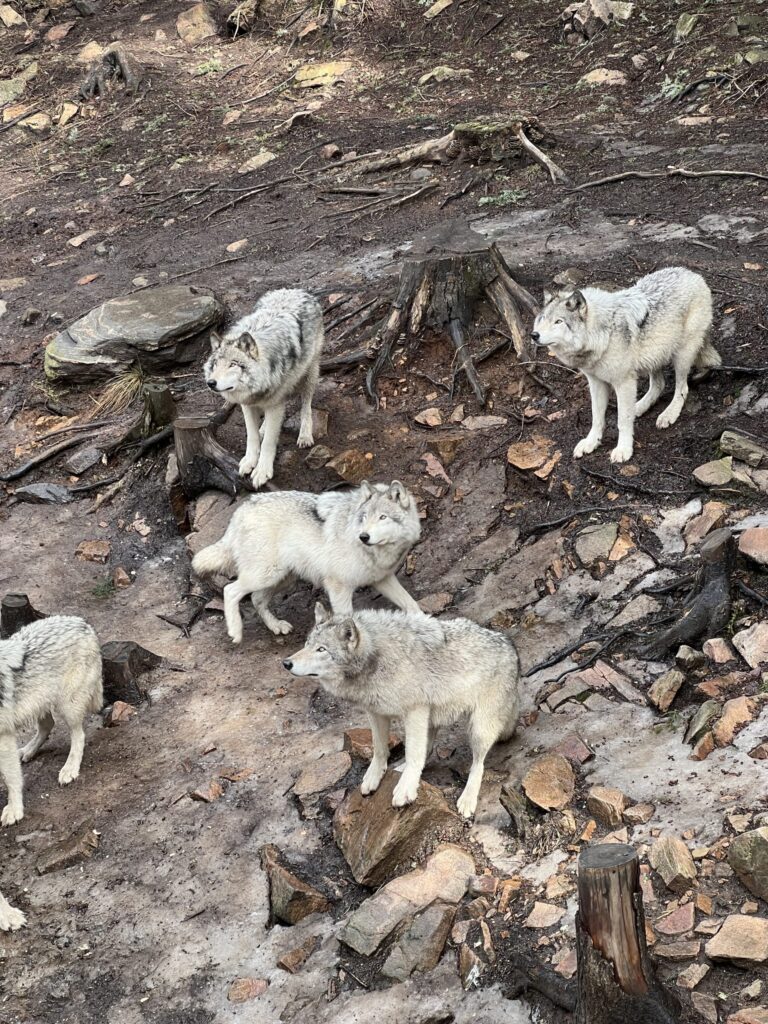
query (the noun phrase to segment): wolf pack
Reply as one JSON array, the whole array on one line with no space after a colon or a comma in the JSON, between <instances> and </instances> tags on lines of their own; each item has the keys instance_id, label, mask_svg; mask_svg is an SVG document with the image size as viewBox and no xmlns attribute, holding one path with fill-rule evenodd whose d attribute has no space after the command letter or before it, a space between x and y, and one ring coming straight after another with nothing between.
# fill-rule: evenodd
<instances>
[{"instance_id":1,"label":"wolf pack","mask_svg":"<svg viewBox=\"0 0 768 1024\"><path fill-rule=\"evenodd\" d=\"M439 728L464 723L473 760L456 809L468 820L475 815L487 752L516 732L520 703L520 664L512 636L461 617L431 618L397 579L397 571L421 536L420 518L414 497L400 480L320 493L275 490L257 493L236 508L221 540L197 553L191 564L196 574L228 579L223 588L226 631L234 645L244 641L240 602L249 596L260 621L276 636L290 635L294 625L276 615L271 605L277 592L299 579L325 592L327 603L316 602L313 625L301 648L281 662L292 676L314 678L326 690L367 714L372 734L373 757L360 785L363 796L375 792L388 768L390 723L397 719L403 726L405 754L391 802L398 808L417 801L422 774ZM609 459L620 464L633 456L635 418L648 411L663 393L665 368L674 366L673 398L655 421L660 430L674 425L685 403L691 370L701 374L721 362L711 342L712 296L702 276L681 267L653 272L622 291L572 287L544 293L544 304L533 325L532 342L587 377L592 405L592 429L574 448L575 459L595 451L602 443L610 391L617 397L618 439ZM298 446L314 444L312 406L324 340L322 308L305 290L281 289L266 293L250 312L222 335L211 333L211 352L202 370L206 384L226 402L243 408L247 447L238 467L257 491L271 480L287 401L297 393L301 399ZM83 754L85 717L103 707L100 645L92 627L79 617L53 616L31 623L0 643L0 774L9 794L0 818L3 827L18 823L24 815L21 763L34 759L58 720L69 729L70 750L58 778L62 786L78 778ZM373 588L398 610L355 610L353 596L360 588ZM14 930L25 924L25 914L9 905L0 892L0 930ZM19 750L16 732L34 725L36 734ZM648 390L637 400L638 378L648 376Z\"/></svg>"}]
</instances>

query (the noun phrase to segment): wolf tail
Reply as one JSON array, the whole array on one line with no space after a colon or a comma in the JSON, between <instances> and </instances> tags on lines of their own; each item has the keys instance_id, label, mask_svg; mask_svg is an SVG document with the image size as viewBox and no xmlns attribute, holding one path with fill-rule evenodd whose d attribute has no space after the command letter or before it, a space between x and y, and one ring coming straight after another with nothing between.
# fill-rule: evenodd
<instances>
[{"instance_id":1,"label":"wolf tail","mask_svg":"<svg viewBox=\"0 0 768 1024\"><path fill-rule=\"evenodd\" d=\"M705 369L717 367L722 364L722 358L709 339L707 339L697 355L695 362L695 366L699 369Z\"/></svg>"},{"instance_id":2,"label":"wolf tail","mask_svg":"<svg viewBox=\"0 0 768 1024\"><path fill-rule=\"evenodd\" d=\"M236 575L236 566L229 546L226 542L226 537L214 544L201 549L194 557L192 561L192 569L199 576L213 575L218 573L231 576Z\"/></svg>"}]
</instances>

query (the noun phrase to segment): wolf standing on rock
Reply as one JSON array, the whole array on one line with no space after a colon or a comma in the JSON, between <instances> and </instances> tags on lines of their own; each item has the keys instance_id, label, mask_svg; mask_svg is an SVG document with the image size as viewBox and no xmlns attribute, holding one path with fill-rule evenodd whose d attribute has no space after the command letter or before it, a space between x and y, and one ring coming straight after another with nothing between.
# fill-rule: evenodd
<instances>
[{"instance_id":1,"label":"wolf standing on rock","mask_svg":"<svg viewBox=\"0 0 768 1024\"><path fill-rule=\"evenodd\" d=\"M235 511L224 535L218 543L202 549L192 560L192 569L200 575L220 573L237 577L223 589L227 632L234 643L242 642L243 626L239 608L240 599L250 594L254 607L266 625L275 635L288 634L293 628L289 622L275 618L268 604L282 582L294 576L324 588L335 612L351 615L353 592L360 587L372 586L401 609L421 615L420 607L396 579L395 572L420 535L420 521L413 497L398 480L388 485L364 483L353 491L316 494L292 491L255 495Z\"/></svg>"},{"instance_id":2,"label":"wolf standing on rock","mask_svg":"<svg viewBox=\"0 0 768 1024\"><path fill-rule=\"evenodd\" d=\"M284 417L286 401L296 390L301 390L302 402L298 447L310 447L314 442L312 424L312 400L319 376L319 363L324 340L322 310L316 299L304 290L281 289L266 293L258 302L253 312L240 320L222 336L211 332L212 352L204 367L204 376L209 387L224 397L227 402L242 405L247 437L246 452L238 467L241 475L250 475L253 486L257 489L272 478L277 447Z\"/></svg>"},{"instance_id":3,"label":"wolf standing on rock","mask_svg":"<svg viewBox=\"0 0 768 1024\"><path fill-rule=\"evenodd\" d=\"M83 619L75 617L52 616L25 626L6 640L0 641L0 775L8 788L8 802L0 816L3 825L11 825L23 818L22 777L20 760L26 762L34 757L47 739L54 725L54 717L62 719L70 732L70 750L66 761L59 773L59 784L65 785L78 778L83 754L85 738L83 722L87 712L99 712L103 702L101 649L95 632ZM37 726L37 733L21 750L17 750L16 730L33 721Z\"/></svg>"},{"instance_id":4,"label":"wolf standing on rock","mask_svg":"<svg viewBox=\"0 0 768 1024\"><path fill-rule=\"evenodd\" d=\"M466 784L457 804L460 815L469 818L474 816L483 775L485 757L496 741L509 739L516 729L519 712L519 660L515 647L507 637L462 618L443 620L386 611L362 611L352 616L331 616L319 602L316 606L316 624L302 649L282 663L295 676L318 677L324 689L367 710L373 734L374 757L360 785L363 796L376 791L387 769L390 719L403 719L405 731L405 767L393 793L393 807L405 806L416 800L421 776L437 727L452 725L466 716L473 761Z\"/></svg>"},{"instance_id":5,"label":"wolf standing on rock","mask_svg":"<svg viewBox=\"0 0 768 1024\"><path fill-rule=\"evenodd\" d=\"M592 288L545 296L545 306L536 318L531 338L539 346L550 348L560 361L583 372L589 383L592 408L592 426L589 434L574 447L575 459L596 450L602 442L610 386L617 395L619 441L610 455L611 462L624 463L633 456L634 417L643 415L659 399L664 387L664 368L673 363L675 371L675 390L671 402L655 421L658 428L666 429L678 420L688 393L688 376L693 366L701 370L721 365L721 359L708 337L712 322L712 295L703 277L687 269L677 267L664 269L640 278L634 286L614 293ZM637 402L637 376L649 374L648 392Z\"/></svg>"}]
</instances>

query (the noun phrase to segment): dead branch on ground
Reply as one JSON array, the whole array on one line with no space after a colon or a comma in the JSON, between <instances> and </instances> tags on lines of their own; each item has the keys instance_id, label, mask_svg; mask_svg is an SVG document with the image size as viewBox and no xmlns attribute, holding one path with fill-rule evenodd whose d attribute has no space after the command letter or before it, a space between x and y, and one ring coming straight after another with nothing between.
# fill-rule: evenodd
<instances>
[{"instance_id":1,"label":"dead branch on ground","mask_svg":"<svg viewBox=\"0 0 768 1024\"><path fill-rule=\"evenodd\" d=\"M670 167L663 171L648 171L632 170L590 181L574 187L571 191L579 191L612 183L635 178L641 179L674 178L734 177L754 179L768 181L768 175L757 172L736 170L712 170L694 171L683 168Z\"/></svg>"}]
</instances>

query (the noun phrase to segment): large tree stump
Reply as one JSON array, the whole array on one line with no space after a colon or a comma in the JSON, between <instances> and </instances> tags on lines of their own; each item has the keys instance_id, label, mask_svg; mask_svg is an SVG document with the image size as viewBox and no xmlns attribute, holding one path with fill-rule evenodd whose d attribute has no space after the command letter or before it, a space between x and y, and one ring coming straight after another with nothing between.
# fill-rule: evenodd
<instances>
[{"instance_id":1,"label":"large tree stump","mask_svg":"<svg viewBox=\"0 0 768 1024\"><path fill-rule=\"evenodd\" d=\"M132 704L138 704L146 700L146 691L138 684L138 676L155 668L162 662L161 657L131 641L110 641L103 644L101 649L102 655L104 698L105 705L113 704L117 700Z\"/></svg>"},{"instance_id":2,"label":"large tree stump","mask_svg":"<svg viewBox=\"0 0 768 1024\"><path fill-rule=\"evenodd\" d=\"M369 396L378 404L377 379L390 359L393 346L404 329L415 335L424 327L445 331L456 353L456 357L480 403L485 405L486 391L479 378L467 340L467 331L474 321L478 304L483 300L487 301L505 326L518 357L524 359L529 357L528 333L523 324L520 305L532 316L539 310L536 301L513 277L498 247L476 232L465 221L449 221L440 224L416 239L401 272L399 289L388 316L379 330L380 345L377 357L367 374L366 383Z\"/></svg>"},{"instance_id":3,"label":"large tree stump","mask_svg":"<svg viewBox=\"0 0 768 1024\"><path fill-rule=\"evenodd\" d=\"M42 613L35 610L26 594L10 593L4 596L0 608L0 639L7 639L24 626L45 617Z\"/></svg>"},{"instance_id":4,"label":"large tree stump","mask_svg":"<svg viewBox=\"0 0 768 1024\"><path fill-rule=\"evenodd\" d=\"M673 997L657 983L647 952L638 856L633 847L625 844L601 844L587 847L580 855L578 865L578 887L579 909L576 919L578 970L578 994L575 1021L579 1024L674 1024L679 1010Z\"/></svg>"},{"instance_id":5,"label":"large tree stump","mask_svg":"<svg viewBox=\"0 0 768 1024\"><path fill-rule=\"evenodd\" d=\"M729 622L731 610L731 579L735 563L735 545L731 531L725 527L714 531L705 539L700 548L700 567L697 571L693 586L684 604L680 619L670 627L656 634L643 648L643 656L655 659L662 657L670 647L694 643L702 634L709 638L718 634Z\"/></svg>"},{"instance_id":6,"label":"large tree stump","mask_svg":"<svg viewBox=\"0 0 768 1024\"><path fill-rule=\"evenodd\" d=\"M193 498L210 489L218 489L235 497L239 488L253 490L249 478L239 476L239 463L216 440L214 432L214 421L204 416L191 417L179 417L173 424L176 457L182 489L188 498Z\"/></svg>"}]
</instances>

